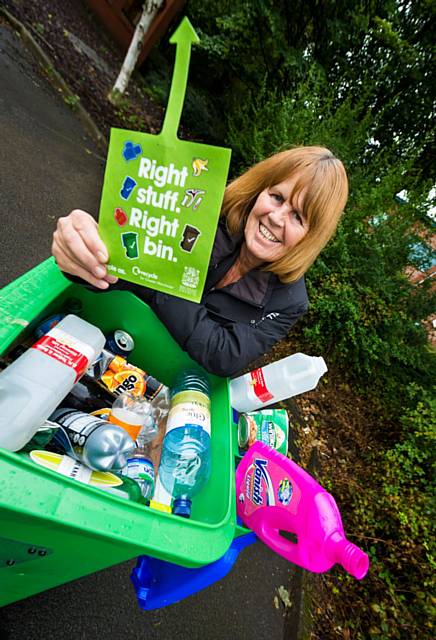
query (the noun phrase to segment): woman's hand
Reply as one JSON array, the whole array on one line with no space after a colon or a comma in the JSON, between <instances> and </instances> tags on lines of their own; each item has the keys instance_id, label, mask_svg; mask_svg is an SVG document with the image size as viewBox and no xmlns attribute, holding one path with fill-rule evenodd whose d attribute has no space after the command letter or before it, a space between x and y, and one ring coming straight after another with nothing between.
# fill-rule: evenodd
<instances>
[{"instance_id":1,"label":"woman's hand","mask_svg":"<svg viewBox=\"0 0 436 640\"><path fill-rule=\"evenodd\" d=\"M98 233L98 225L91 215L81 210L75 209L68 216L59 218L57 224L57 228L53 235L52 252L60 269L65 272L78 277L86 281L97 288L106 289L117 281L118 277L108 274L105 264L108 259L108 252Z\"/></svg>"}]
</instances>

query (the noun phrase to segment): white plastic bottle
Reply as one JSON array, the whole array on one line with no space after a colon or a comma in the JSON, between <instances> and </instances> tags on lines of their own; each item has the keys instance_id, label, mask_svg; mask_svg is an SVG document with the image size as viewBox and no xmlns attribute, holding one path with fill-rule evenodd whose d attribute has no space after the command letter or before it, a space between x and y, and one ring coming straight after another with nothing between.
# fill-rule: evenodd
<instances>
[{"instance_id":1,"label":"white plastic bottle","mask_svg":"<svg viewBox=\"0 0 436 640\"><path fill-rule=\"evenodd\" d=\"M32 437L102 350L105 340L103 333L95 326L74 315L68 315L4 370L0 374L0 446L13 451L21 449Z\"/></svg>"},{"instance_id":2,"label":"white plastic bottle","mask_svg":"<svg viewBox=\"0 0 436 640\"><path fill-rule=\"evenodd\" d=\"M254 411L279 401L305 392L315 388L321 376L328 370L324 358L311 356L301 353L297 353L231 380L230 384L231 406L239 412Z\"/></svg>"}]
</instances>

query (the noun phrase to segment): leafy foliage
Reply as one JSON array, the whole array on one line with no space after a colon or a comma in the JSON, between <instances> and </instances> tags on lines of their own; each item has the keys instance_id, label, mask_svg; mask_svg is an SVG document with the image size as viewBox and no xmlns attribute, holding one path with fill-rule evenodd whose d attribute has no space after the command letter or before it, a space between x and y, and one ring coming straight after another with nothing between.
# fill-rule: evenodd
<instances>
[{"instance_id":1,"label":"leafy foliage","mask_svg":"<svg viewBox=\"0 0 436 640\"><path fill-rule=\"evenodd\" d=\"M361 99L374 120L374 137L383 145L396 138L403 143L395 148L397 157L403 159L416 150L415 163L428 177L434 174L434 146L436 67L432 48L436 14L436 5L428 0L385 0L321 2L314 0L253 0L218 0L212 4L203 0L189 0L188 13L199 33L201 40L199 47L194 49L191 67L195 83L207 88L211 95L211 105L220 104L219 114L227 114L231 121L241 105L246 104L248 92L258 92L265 81L268 88L279 88L284 96L293 95L314 66L324 78L327 85L335 86L337 106L349 96Z\"/></svg>"},{"instance_id":2,"label":"leafy foliage","mask_svg":"<svg viewBox=\"0 0 436 640\"><path fill-rule=\"evenodd\" d=\"M433 481L436 463L435 453L436 435L436 402L435 395L412 384L408 392L418 401L415 408L405 411L396 425L398 442L383 453L379 451L367 452L358 466L364 465L366 482L359 484L353 481L335 484L333 491L347 511L347 527L360 544L368 544L371 562L369 575L360 584L338 570L324 577L324 582L333 600L339 602L346 591L351 611L334 621L348 631L347 635L359 640L395 638L404 639L433 637L435 574L435 491ZM348 472L353 479L356 474L355 461L350 459Z\"/></svg>"}]
</instances>

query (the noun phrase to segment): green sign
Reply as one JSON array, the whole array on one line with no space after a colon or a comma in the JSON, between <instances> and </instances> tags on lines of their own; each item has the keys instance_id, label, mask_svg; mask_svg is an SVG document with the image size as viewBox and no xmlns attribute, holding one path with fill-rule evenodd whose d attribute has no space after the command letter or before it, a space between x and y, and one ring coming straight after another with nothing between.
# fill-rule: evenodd
<instances>
[{"instance_id":1,"label":"green sign","mask_svg":"<svg viewBox=\"0 0 436 640\"><path fill-rule=\"evenodd\" d=\"M188 19L184 18L170 40L177 45L175 66L167 109L162 131L157 135L112 128L100 208L99 231L109 253L108 272L123 279L196 302L201 299L227 178L231 151L227 149L178 139L177 134L186 89L191 45L199 40Z\"/></svg>"}]
</instances>

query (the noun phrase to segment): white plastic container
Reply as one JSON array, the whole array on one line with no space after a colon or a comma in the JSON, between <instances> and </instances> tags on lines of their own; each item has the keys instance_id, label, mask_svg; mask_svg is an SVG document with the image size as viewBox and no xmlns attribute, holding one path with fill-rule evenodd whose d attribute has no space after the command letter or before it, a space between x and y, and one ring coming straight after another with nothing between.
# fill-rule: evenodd
<instances>
[{"instance_id":1,"label":"white plastic container","mask_svg":"<svg viewBox=\"0 0 436 640\"><path fill-rule=\"evenodd\" d=\"M106 339L100 329L74 315L68 315L0 374L0 446L13 451L21 449L32 437L102 350Z\"/></svg>"},{"instance_id":2,"label":"white plastic container","mask_svg":"<svg viewBox=\"0 0 436 640\"><path fill-rule=\"evenodd\" d=\"M230 385L231 406L239 412L254 411L287 398L300 394L315 388L321 376L328 370L324 358L311 356L301 353L297 353L231 380Z\"/></svg>"}]
</instances>

